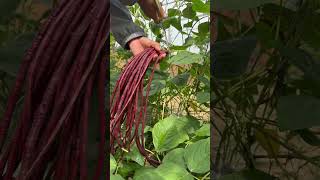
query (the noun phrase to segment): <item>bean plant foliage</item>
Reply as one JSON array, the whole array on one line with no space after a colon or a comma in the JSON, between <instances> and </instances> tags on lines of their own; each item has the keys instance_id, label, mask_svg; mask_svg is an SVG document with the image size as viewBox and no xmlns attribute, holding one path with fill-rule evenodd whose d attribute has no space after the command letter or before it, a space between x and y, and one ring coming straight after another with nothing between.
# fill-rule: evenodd
<instances>
[{"instance_id":1,"label":"bean plant foliage","mask_svg":"<svg viewBox=\"0 0 320 180\"><path fill-rule=\"evenodd\" d=\"M156 167L151 166L139 152L134 142L129 152L127 149L118 149L114 155L110 155L111 180L125 179L144 180L142 179L163 180L178 180L209 179L210 175L210 135L209 112L210 90L209 31L209 24L208 19L210 8L208 1L197 0L187 1L161 1L167 11L168 18L164 20L161 24L156 24L145 16L137 5L130 7L135 23L143 28L148 36L161 43L162 47L167 49L169 52L168 56L160 62L159 67L155 72L149 94L146 125L144 132L146 150L160 162L160 165ZM127 60L131 58L131 53L117 46L113 38L111 37L111 88L112 90L118 77ZM177 36L172 38L171 32L176 32ZM146 77L151 73L151 68L147 70ZM177 44L177 38L182 39Z\"/></svg>"},{"instance_id":2,"label":"bean plant foliage","mask_svg":"<svg viewBox=\"0 0 320 180\"><path fill-rule=\"evenodd\" d=\"M215 20L215 31L218 40L212 44L213 74L211 80L212 90L213 132L218 141L214 145L212 159L214 177L220 180L243 179L319 179L320 161L319 157L320 149L319 129L320 121L319 77L320 19L320 5L318 0L261 0L257 1L247 0L240 1L230 0L213 1L211 13Z\"/></svg>"}]
</instances>

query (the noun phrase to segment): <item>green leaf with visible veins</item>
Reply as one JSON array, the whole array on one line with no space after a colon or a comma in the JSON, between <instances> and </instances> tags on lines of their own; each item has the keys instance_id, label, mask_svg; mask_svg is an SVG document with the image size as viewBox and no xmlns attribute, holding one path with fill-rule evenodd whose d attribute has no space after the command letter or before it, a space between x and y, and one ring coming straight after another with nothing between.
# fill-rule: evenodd
<instances>
[{"instance_id":1,"label":"green leaf with visible veins","mask_svg":"<svg viewBox=\"0 0 320 180\"><path fill-rule=\"evenodd\" d=\"M202 61L202 56L198 54L192 53L188 51L178 51L177 55L176 55L172 57L168 60L168 63L171 63L177 65L186 65L195 63L200 64L202 64L203 60Z\"/></svg>"},{"instance_id":2,"label":"green leaf with visible veins","mask_svg":"<svg viewBox=\"0 0 320 180\"><path fill-rule=\"evenodd\" d=\"M114 172L116 169L117 165L116 161L113 156L113 155L110 154L110 172L113 173L114 173Z\"/></svg>"},{"instance_id":3,"label":"green leaf with visible veins","mask_svg":"<svg viewBox=\"0 0 320 180\"><path fill-rule=\"evenodd\" d=\"M169 162L175 163L176 164L184 168L186 168L186 164L184 158L185 149L183 148L177 148L172 150L168 153L167 153L162 162L164 163Z\"/></svg>"},{"instance_id":4,"label":"green leaf with visible veins","mask_svg":"<svg viewBox=\"0 0 320 180\"><path fill-rule=\"evenodd\" d=\"M193 176L185 169L178 165L174 163L168 162L161 164L158 168L154 169L150 168L145 168L138 170L135 174L133 179L136 180L183 180L193 180Z\"/></svg>"},{"instance_id":5,"label":"green leaf with visible veins","mask_svg":"<svg viewBox=\"0 0 320 180\"><path fill-rule=\"evenodd\" d=\"M205 138L207 139L200 140L194 143L187 146L185 152L184 157L186 161L188 169L192 172L197 173L205 173L209 171L210 169L210 138Z\"/></svg>"},{"instance_id":6,"label":"green leaf with visible veins","mask_svg":"<svg viewBox=\"0 0 320 180\"><path fill-rule=\"evenodd\" d=\"M152 131L153 141L153 143L157 152L161 152L169 150L176 147L177 146L185 141L189 139L189 137L186 131L178 126L179 123L182 123L182 126L184 126L184 122L179 121L178 117L171 116L160 121L156 124L155 125Z\"/></svg>"},{"instance_id":7,"label":"green leaf with visible veins","mask_svg":"<svg viewBox=\"0 0 320 180\"><path fill-rule=\"evenodd\" d=\"M121 176L116 174L116 175L111 174L110 179L111 180L124 180Z\"/></svg>"}]
</instances>

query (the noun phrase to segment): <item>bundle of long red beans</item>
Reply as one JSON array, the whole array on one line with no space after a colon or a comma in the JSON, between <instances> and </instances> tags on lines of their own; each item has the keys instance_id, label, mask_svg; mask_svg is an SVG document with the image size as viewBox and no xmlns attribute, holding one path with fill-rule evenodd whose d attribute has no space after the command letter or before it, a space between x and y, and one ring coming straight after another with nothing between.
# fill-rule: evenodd
<instances>
[{"instance_id":1,"label":"bundle of long red beans","mask_svg":"<svg viewBox=\"0 0 320 180\"><path fill-rule=\"evenodd\" d=\"M145 156L146 160L152 165L156 166L160 163L149 155L151 154L145 150L144 143L144 131L146 118L148 97L152 80L154 74L155 68L159 61L158 55L166 52L158 52L153 48L149 48L139 54L133 57L127 64L118 79L111 97L110 126L110 133L111 153L115 153L118 148L123 148L130 151L133 142L134 140L141 154ZM150 65L153 65L152 71L149 77L145 78L146 71Z\"/></svg>"},{"instance_id":2,"label":"bundle of long red beans","mask_svg":"<svg viewBox=\"0 0 320 180\"><path fill-rule=\"evenodd\" d=\"M1 151L0 164L0 179L7 180L17 179L22 180L55 179L59 180L100 179L103 175L104 166L106 161L106 135L105 98L106 66L108 54L106 52L109 40L109 0L61 0L50 16L40 29L31 47L25 55L19 70L16 81L9 98L4 116L0 121L0 147ZM99 158L93 176L88 178L88 164L87 159L88 118L90 102L94 87L97 87L97 92L99 99L100 135L99 150ZM23 100L21 113L17 106L19 99ZM12 120L15 113L19 113L17 120Z\"/></svg>"}]
</instances>

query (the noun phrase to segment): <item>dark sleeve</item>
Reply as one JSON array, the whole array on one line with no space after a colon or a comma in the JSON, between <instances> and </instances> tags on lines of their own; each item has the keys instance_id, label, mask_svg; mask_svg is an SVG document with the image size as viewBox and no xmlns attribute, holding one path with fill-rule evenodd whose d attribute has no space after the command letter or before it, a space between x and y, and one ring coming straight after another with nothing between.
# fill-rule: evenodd
<instances>
[{"instance_id":1,"label":"dark sleeve","mask_svg":"<svg viewBox=\"0 0 320 180\"><path fill-rule=\"evenodd\" d=\"M127 49L128 49L128 47L127 43L131 40L138 37L144 36L144 30L135 24L134 23L132 19L129 11L125 5L118 0L111 0L110 4L111 6L111 31L117 42L123 47ZM132 3L131 3L127 5L132 5Z\"/></svg>"}]
</instances>

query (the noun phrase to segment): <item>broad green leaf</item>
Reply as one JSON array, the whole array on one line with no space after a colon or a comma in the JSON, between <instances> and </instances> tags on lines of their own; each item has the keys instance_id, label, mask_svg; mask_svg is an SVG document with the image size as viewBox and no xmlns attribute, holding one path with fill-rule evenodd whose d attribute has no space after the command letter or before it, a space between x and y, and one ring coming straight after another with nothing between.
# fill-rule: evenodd
<instances>
[{"instance_id":1,"label":"broad green leaf","mask_svg":"<svg viewBox=\"0 0 320 180\"><path fill-rule=\"evenodd\" d=\"M194 22L192 21L189 22L183 25L183 27L192 27Z\"/></svg>"},{"instance_id":2,"label":"broad green leaf","mask_svg":"<svg viewBox=\"0 0 320 180\"><path fill-rule=\"evenodd\" d=\"M185 149L181 148L177 148L172 150L168 153L167 153L162 162L162 163L171 162L176 164L184 168L186 168L186 164L184 158Z\"/></svg>"},{"instance_id":3,"label":"broad green leaf","mask_svg":"<svg viewBox=\"0 0 320 180\"><path fill-rule=\"evenodd\" d=\"M0 70L5 72L12 76L16 76L17 73L23 57L26 51L31 45L32 41L34 37L34 33L28 33L19 36L15 39L10 42L5 46L0 47Z\"/></svg>"},{"instance_id":4,"label":"broad green leaf","mask_svg":"<svg viewBox=\"0 0 320 180\"><path fill-rule=\"evenodd\" d=\"M212 5L213 10L239 10L255 8L261 6L265 4L274 2L274 0L240 0L242 1L236 0L226 0L218 1L220 0L215 0L210 3L212 3L211 7Z\"/></svg>"},{"instance_id":5,"label":"broad green leaf","mask_svg":"<svg viewBox=\"0 0 320 180\"><path fill-rule=\"evenodd\" d=\"M177 65L184 65L191 64L193 63L202 64L202 56L198 54L192 53L188 51L178 51L177 55L176 55L172 57L168 60L168 63L171 63Z\"/></svg>"},{"instance_id":6,"label":"broad green leaf","mask_svg":"<svg viewBox=\"0 0 320 180\"><path fill-rule=\"evenodd\" d=\"M198 31L200 35L207 35L205 34L209 33L209 27L210 23L209 22L205 22L198 25Z\"/></svg>"},{"instance_id":7,"label":"broad green leaf","mask_svg":"<svg viewBox=\"0 0 320 180\"><path fill-rule=\"evenodd\" d=\"M174 163L168 162L161 164L158 168L154 169L146 168L139 170L136 172L133 178L135 180L142 180L146 179L155 180L193 180L193 176L185 169L178 165Z\"/></svg>"},{"instance_id":8,"label":"broad green leaf","mask_svg":"<svg viewBox=\"0 0 320 180\"><path fill-rule=\"evenodd\" d=\"M193 10L192 5L193 4L188 3L187 6L182 12L183 17L190 19L194 19L196 16L196 12Z\"/></svg>"},{"instance_id":9,"label":"broad green leaf","mask_svg":"<svg viewBox=\"0 0 320 180\"><path fill-rule=\"evenodd\" d=\"M197 79L199 80L207 86L210 87L210 82L208 77L200 76L198 76Z\"/></svg>"},{"instance_id":10,"label":"broad green leaf","mask_svg":"<svg viewBox=\"0 0 320 180\"><path fill-rule=\"evenodd\" d=\"M197 95L197 99L198 103L205 103L210 101L210 93L208 92L198 92Z\"/></svg>"},{"instance_id":11,"label":"broad green leaf","mask_svg":"<svg viewBox=\"0 0 320 180\"><path fill-rule=\"evenodd\" d=\"M117 163L113 156L113 155L110 154L110 173L114 173L116 169L117 165Z\"/></svg>"},{"instance_id":12,"label":"broad green leaf","mask_svg":"<svg viewBox=\"0 0 320 180\"><path fill-rule=\"evenodd\" d=\"M131 160L136 162L140 165L143 166L144 164L144 158L139 151L135 143L134 146L131 147L130 152L125 154L125 158L128 160Z\"/></svg>"},{"instance_id":13,"label":"broad green leaf","mask_svg":"<svg viewBox=\"0 0 320 180\"><path fill-rule=\"evenodd\" d=\"M188 169L192 172L197 173L205 173L209 171L210 169L210 138L208 138L206 139L200 140L186 147L184 155L184 157L186 161Z\"/></svg>"},{"instance_id":14,"label":"broad green leaf","mask_svg":"<svg viewBox=\"0 0 320 180\"><path fill-rule=\"evenodd\" d=\"M180 129L181 129L187 132L189 135L193 133L200 128L200 124L199 120L191 116L183 116L178 118L179 123L176 124L179 130Z\"/></svg>"},{"instance_id":15,"label":"broad green leaf","mask_svg":"<svg viewBox=\"0 0 320 180\"><path fill-rule=\"evenodd\" d=\"M137 170L143 168L143 166L141 166L138 164L134 162L128 161L123 161L119 168L118 169L117 173L123 177L123 178L127 179L127 177L132 177Z\"/></svg>"},{"instance_id":16,"label":"broad green leaf","mask_svg":"<svg viewBox=\"0 0 320 180\"><path fill-rule=\"evenodd\" d=\"M260 131L257 130L255 134L256 139L257 141L263 148L268 154L270 157L274 157L279 153L280 145L279 143L278 143L270 137L272 137L278 139L278 134L276 130L270 129L264 129Z\"/></svg>"},{"instance_id":17,"label":"broad green leaf","mask_svg":"<svg viewBox=\"0 0 320 180\"><path fill-rule=\"evenodd\" d=\"M162 177L158 174L156 173L154 168L148 167L144 167L142 168L137 170L134 175L133 180L140 180L147 179L162 180Z\"/></svg>"},{"instance_id":18,"label":"broad green leaf","mask_svg":"<svg viewBox=\"0 0 320 180\"><path fill-rule=\"evenodd\" d=\"M190 76L190 73L186 72L181 74L180 74L171 79L171 82L178 86L186 86L187 83Z\"/></svg>"},{"instance_id":19,"label":"broad green leaf","mask_svg":"<svg viewBox=\"0 0 320 180\"><path fill-rule=\"evenodd\" d=\"M152 32L155 36L160 36L161 34L160 28L159 25L153 22L151 22L150 21L149 26Z\"/></svg>"},{"instance_id":20,"label":"broad green leaf","mask_svg":"<svg viewBox=\"0 0 320 180\"><path fill-rule=\"evenodd\" d=\"M276 178L264 172L257 170L242 170L242 171L227 175L223 176L217 179L220 180L275 180Z\"/></svg>"},{"instance_id":21,"label":"broad green leaf","mask_svg":"<svg viewBox=\"0 0 320 180\"><path fill-rule=\"evenodd\" d=\"M208 123L204 124L203 123L202 127L195 132L195 135L199 137L203 137L210 136L210 124L206 124Z\"/></svg>"},{"instance_id":22,"label":"broad green leaf","mask_svg":"<svg viewBox=\"0 0 320 180\"><path fill-rule=\"evenodd\" d=\"M117 175L111 174L110 176L110 180L124 180L120 175L116 174Z\"/></svg>"},{"instance_id":23,"label":"broad green leaf","mask_svg":"<svg viewBox=\"0 0 320 180\"><path fill-rule=\"evenodd\" d=\"M180 15L181 13L181 11L177 9L171 8L169 8L168 11L168 15L169 17L176 16Z\"/></svg>"},{"instance_id":24,"label":"broad green leaf","mask_svg":"<svg viewBox=\"0 0 320 180\"><path fill-rule=\"evenodd\" d=\"M192 0L192 9L197 12L209 14L210 12L210 1L208 1L208 3L205 3L201 0Z\"/></svg>"},{"instance_id":25,"label":"broad green leaf","mask_svg":"<svg viewBox=\"0 0 320 180\"><path fill-rule=\"evenodd\" d=\"M169 150L175 147L189 139L188 133L193 132L198 125L198 121L194 120L190 118L184 117L170 116L156 123L152 130L153 143L157 152L161 152Z\"/></svg>"},{"instance_id":26,"label":"broad green leaf","mask_svg":"<svg viewBox=\"0 0 320 180\"><path fill-rule=\"evenodd\" d=\"M178 30L178 31L182 31L181 20L180 18L175 18L171 20L170 24Z\"/></svg>"},{"instance_id":27,"label":"broad green leaf","mask_svg":"<svg viewBox=\"0 0 320 180\"><path fill-rule=\"evenodd\" d=\"M278 120L279 126L281 130L293 130L309 128L317 126L320 126L320 100L317 98L309 96L304 96L290 95L288 96L284 96L279 98L277 109Z\"/></svg>"}]
</instances>

